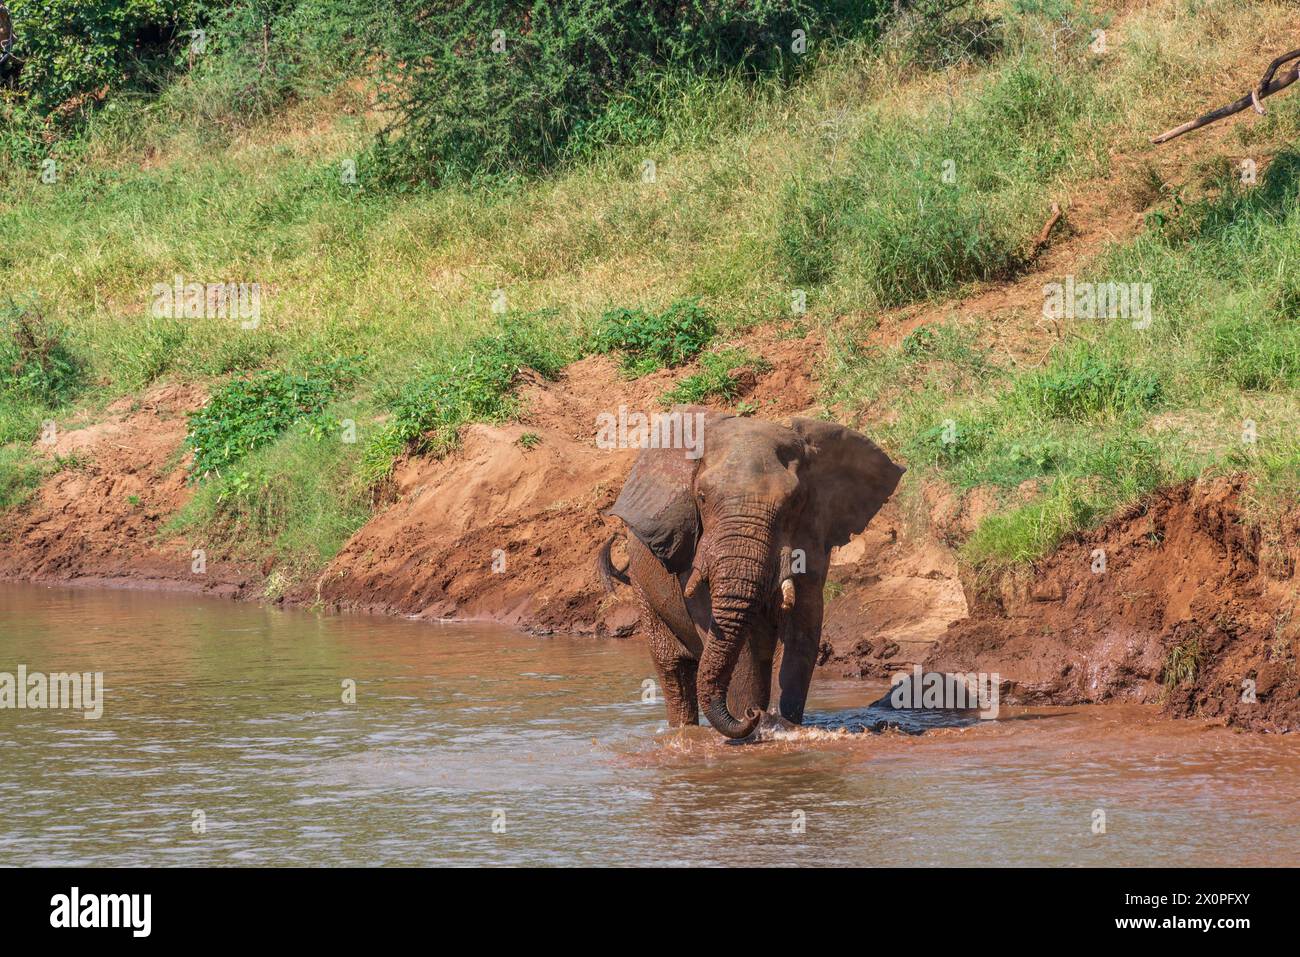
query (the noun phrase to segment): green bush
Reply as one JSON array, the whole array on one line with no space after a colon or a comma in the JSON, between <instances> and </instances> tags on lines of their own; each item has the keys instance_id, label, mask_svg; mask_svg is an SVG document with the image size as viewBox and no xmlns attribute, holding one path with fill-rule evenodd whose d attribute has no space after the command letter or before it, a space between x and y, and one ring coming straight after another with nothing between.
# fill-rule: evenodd
<instances>
[{"instance_id":1,"label":"green bush","mask_svg":"<svg viewBox=\"0 0 1300 957\"><path fill-rule=\"evenodd\" d=\"M182 29L193 23L201 5L195 0L8 0L16 34L12 59L20 66L13 87L15 95L42 116L58 111L65 115L77 113L86 107L83 98L92 98L133 81L146 80L170 62L170 49Z\"/></svg>"},{"instance_id":2,"label":"green bush","mask_svg":"<svg viewBox=\"0 0 1300 957\"><path fill-rule=\"evenodd\" d=\"M369 516L370 497L357 476L359 447L340 440L340 432L324 433L313 420L302 420L228 469L219 478L203 483L179 514L169 524L168 531L202 535L203 540L241 557L273 558L277 569L292 576L325 565ZM329 410L335 414L345 410L336 405ZM361 415L345 407L347 415Z\"/></svg>"},{"instance_id":3,"label":"green bush","mask_svg":"<svg viewBox=\"0 0 1300 957\"><path fill-rule=\"evenodd\" d=\"M1086 345L1078 345L1057 356L1046 369L1026 375L1018 380L1009 401L1023 410L1031 417L1082 420L1104 415L1116 415L1150 409L1158 404L1163 392L1160 379L1155 373L1135 369L1126 363L1100 355Z\"/></svg>"},{"instance_id":4,"label":"green bush","mask_svg":"<svg viewBox=\"0 0 1300 957\"><path fill-rule=\"evenodd\" d=\"M230 382L218 389L203 408L190 413L186 444L195 453L190 472L192 480L220 473L251 452L265 445L298 421L313 420L323 429L327 424L319 419L326 406L338 397L340 387L351 383L354 373L354 360L343 359L327 363L304 374L272 370Z\"/></svg>"},{"instance_id":5,"label":"green bush","mask_svg":"<svg viewBox=\"0 0 1300 957\"><path fill-rule=\"evenodd\" d=\"M65 328L60 324L47 319L33 306L20 304L12 300L6 306L0 306L0 395L56 407L74 396L82 384L84 365L67 345Z\"/></svg>"},{"instance_id":6,"label":"green bush","mask_svg":"<svg viewBox=\"0 0 1300 957\"><path fill-rule=\"evenodd\" d=\"M624 371L631 375L642 375L660 368L678 366L690 360L707 346L717 332L717 320L694 300L678 300L658 315L642 309L616 308L605 313L594 334L594 348L601 353L619 351Z\"/></svg>"},{"instance_id":7,"label":"green bush","mask_svg":"<svg viewBox=\"0 0 1300 957\"><path fill-rule=\"evenodd\" d=\"M16 35L13 55L0 80L0 148L28 162L50 155L49 136L73 131L97 107L129 97L163 98L177 114L218 126L238 125L262 116L300 91L318 89L336 79L364 52L355 5L338 0L238 0L229 4L212 0L10 0ZM187 74L189 83L173 82Z\"/></svg>"},{"instance_id":8,"label":"green bush","mask_svg":"<svg viewBox=\"0 0 1300 957\"><path fill-rule=\"evenodd\" d=\"M299 96L328 89L349 75L365 53L365 5L337 0L245 0L233 3L220 3L204 0L202 18L209 39L204 54L193 57L189 81L168 91L167 98L172 109L202 122L220 127L240 126L271 114L278 106Z\"/></svg>"},{"instance_id":9,"label":"green bush","mask_svg":"<svg viewBox=\"0 0 1300 957\"><path fill-rule=\"evenodd\" d=\"M472 421L499 420L515 409L511 394L521 371L526 368L553 379L575 353L546 321L554 316L548 311L504 319L493 332L472 339L453 359L406 384L384 401L391 417L366 446L362 462L362 474L370 485L389 475L394 459L408 449L442 455L456 444L459 427Z\"/></svg>"},{"instance_id":10,"label":"green bush","mask_svg":"<svg viewBox=\"0 0 1300 957\"><path fill-rule=\"evenodd\" d=\"M379 146L380 164L395 179L416 182L480 173L531 172L560 160L574 131L598 121L607 108L625 111L627 90L666 70L684 70L696 74L793 72L806 57L792 54L792 31L802 28L814 46L838 31L855 32L873 28L883 0L652 0L475 0L471 2L431 3L426 0L390 0L379 9L377 42L385 51L381 97L397 121ZM641 127L635 116L607 116L605 138L610 128Z\"/></svg>"}]
</instances>

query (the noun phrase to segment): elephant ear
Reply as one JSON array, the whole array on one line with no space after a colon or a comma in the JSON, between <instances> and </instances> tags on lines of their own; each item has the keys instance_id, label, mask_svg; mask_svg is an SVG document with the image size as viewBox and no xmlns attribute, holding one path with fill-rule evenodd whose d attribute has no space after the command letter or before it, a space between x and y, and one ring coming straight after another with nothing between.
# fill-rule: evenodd
<instances>
[{"instance_id":1,"label":"elephant ear","mask_svg":"<svg viewBox=\"0 0 1300 957\"><path fill-rule=\"evenodd\" d=\"M827 550L847 543L851 536L861 532L894 491L905 469L893 463L883 451L864 435L835 423L806 418L793 418L789 427L804 439L808 452L808 464L801 472L801 479L809 484L809 502L814 530Z\"/></svg>"},{"instance_id":2,"label":"elephant ear","mask_svg":"<svg viewBox=\"0 0 1300 957\"><path fill-rule=\"evenodd\" d=\"M620 517L632 532L673 572L684 571L691 564L700 529L700 520L694 497L693 482L702 457L690 457L682 447L642 448L615 504L607 513ZM679 406L672 409L674 413L703 415L701 437L705 436L711 425L730 416L711 412L703 407Z\"/></svg>"}]
</instances>

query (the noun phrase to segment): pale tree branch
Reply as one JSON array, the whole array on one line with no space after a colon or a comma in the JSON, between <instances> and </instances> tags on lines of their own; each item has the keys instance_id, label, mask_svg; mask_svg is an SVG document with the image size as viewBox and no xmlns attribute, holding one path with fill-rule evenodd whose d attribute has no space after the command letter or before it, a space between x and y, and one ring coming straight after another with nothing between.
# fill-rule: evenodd
<instances>
[{"instance_id":1,"label":"pale tree branch","mask_svg":"<svg viewBox=\"0 0 1300 957\"><path fill-rule=\"evenodd\" d=\"M1300 62L1296 63L1287 71L1278 76L1277 70L1288 62L1300 60L1300 49L1296 49L1277 58L1271 63L1258 84L1252 90L1233 102L1152 138L1151 143L1160 144L1218 121L1252 107L1259 113L1265 112L1260 101L1295 83L1300 77Z\"/></svg>"}]
</instances>

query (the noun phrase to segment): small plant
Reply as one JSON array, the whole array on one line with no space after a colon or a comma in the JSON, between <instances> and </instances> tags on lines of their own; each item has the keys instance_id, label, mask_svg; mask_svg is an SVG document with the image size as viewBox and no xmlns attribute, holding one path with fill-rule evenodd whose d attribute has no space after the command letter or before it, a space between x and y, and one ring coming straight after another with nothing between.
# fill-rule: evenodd
<instances>
[{"instance_id":1,"label":"small plant","mask_svg":"<svg viewBox=\"0 0 1300 957\"><path fill-rule=\"evenodd\" d=\"M1166 693L1183 684L1194 681L1205 656L1198 636L1190 636L1171 648L1167 654L1162 673L1162 678Z\"/></svg>"},{"instance_id":2,"label":"small plant","mask_svg":"<svg viewBox=\"0 0 1300 957\"><path fill-rule=\"evenodd\" d=\"M771 363L742 349L728 349L718 352L705 354L700 361L700 371L684 378L663 396L664 404L694 404L710 399L720 399L731 403L740 397L743 389L742 378L743 374L760 375L771 370Z\"/></svg>"},{"instance_id":3,"label":"small plant","mask_svg":"<svg viewBox=\"0 0 1300 957\"><path fill-rule=\"evenodd\" d=\"M537 433L531 432L525 432L517 439L517 443L526 450L532 450L541 444L541 438Z\"/></svg>"},{"instance_id":4,"label":"small plant","mask_svg":"<svg viewBox=\"0 0 1300 957\"><path fill-rule=\"evenodd\" d=\"M597 352L620 352L623 370L629 375L638 376L666 367L671 368L684 364L703 350L716 334L717 323L714 317L694 300L678 300L658 314L639 309L618 308L605 313L595 332L594 347Z\"/></svg>"},{"instance_id":5,"label":"small plant","mask_svg":"<svg viewBox=\"0 0 1300 957\"><path fill-rule=\"evenodd\" d=\"M44 476L44 471L40 463L31 456L26 449L15 446L0 446L0 512L23 504L39 486Z\"/></svg>"},{"instance_id":6,"label":"small plant","mask_svg":"<svg viewBox=\"0 0 1300 957\"><path fill-rule=\"evenodd\" d=\"M938 338L934 326L922 325L910 332L901 342L901 352L906 357L916 359L930 356L935 352Z\"/></svg>"},{"instance_id":7,"label":"small plant","mask_svg":"<svg viewBox=\"0 0 1300 957\"><path fill-rule=\"evenodd\" d=\"M1136 369L1121 361L1102 356L1086 347L1072 349L1059 356L1048 368L1025 377L1017 383L1011 401L1035 417L1083 420L1102 415L1141 411L1157 406L1163 395L1162 383L1155 373Z\"/></svg>"},{"instance_id":8,"label":"small plant","mask_svg":"<svg viewBox=\"0 0 1300 957\"><path fill-rule=\"evenodd\" d=\"M133 494L127 496L127 503L136 508L141 505L141 498L137 495Z\"/></svg>"},{"instance_id":9,"label":"small plant","mask_svg":"<svg viewBox=\"0 0 1300 957\"><path fill-rule=\"evenodd\" d=\"M343 359L325 363L302 375L273 370L227 383L215 392L206 406L190 414L186 445L195 453L190 472L192 481L228 468L249 453L268 443L296 422L321 416L327 405L338 397L340 386L353 382L355 360Z\"/></svg>"},{"instance_id":10,"label":"small plant","mask_svg":"<svg viewBox=\"0 0 1300 957\"><path fill-rule=\"evenodd\" d=\"M456 444L459 427L471 421L499 420L514 411L514 403L511 393L522 369L529 368L552 379L571 357L564 346L555 346L553 330L548 333L545 321L547 314L539 313L518 317L502 323L494 332L472 340L449 364L431 371L404 386L387 402L393 418L375 434L364 452L362 472L370 484L378 482L387 476L396 457L408 449L422 453L443 454Z\"/></svg>"}]
</instances>

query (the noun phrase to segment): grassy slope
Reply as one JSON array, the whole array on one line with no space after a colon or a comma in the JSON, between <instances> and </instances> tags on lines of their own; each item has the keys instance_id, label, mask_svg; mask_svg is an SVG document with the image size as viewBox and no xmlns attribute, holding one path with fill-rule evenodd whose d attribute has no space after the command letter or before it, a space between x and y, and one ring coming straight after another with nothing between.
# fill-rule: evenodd
<instances>
[{"instance_id":1,"label":"grassy slope","mask_svg":"<svg viewBox=\"0 0 1300 957\"><path fill-rule=\"evenodd\" d=\"M68 416L165 377L219 381L259 367L304 371L328 356L360 356L355 382L332 415L357 421L357 443L302 421L223 476L211 478L175 527L206 532L249 556L273 552L293 575L323 562L366 516L366 456L384 427L376 420L423 392L432 373L464 365L467 344L493 325L492 291L502 289L512 313L556 310L531 328L554 360L578 354L603 310L697 297L723 320L724 339L750 323L788 316L795 288L807 292L808 322L828 331L827 399L845 418L868 414L872 430L926 475L962 491L993 489L1006 503L966 544L967 558L990 567L1036 557L1068 533L1162 482L1212 467L1248 467L1260 473L1263 504L1295 491L1299 372L1289 279L1300 222L1292 160L1276 162L1253 193L1225 190L1222 163L1246 154L1265 162L1295 138L1300 97L1278 97L1265 119L1239 118L1228 135L1207 135L1179 177L1180 202L1147 181L1151 206L1166 225L1072 267L1079 277L1155 284L1155 328L1142 334L1121 323L1076 323L1059 343L1045 329L1021 351L993 353L989 330L936 322L887 349L863 346L872 325L889 325L901 303L947 300L981 284L1013 280L1050 204L1085 184L1142 190L1142 176L1109 184L1116 156L1145 152L1145 137L1243 89L1286 38L1286 6L1168 0L1115 21L1104 57L1088 54L1085 36L1052 50L1041 20L1014 20L1004 52L989 64L936 74L900 69L893 56L851 47L837 51L797 90L678 84L674 123L661 141L610 153L546 180L512 187L384 194L340 182L339 163L361 153L372 123L357 92L344 91L256 126L220 133L189 122L192 96L134 123L109 122L52 188L7 171L0 230L0 266L13 293L37 292L45 314L69 327L71 348L87 362L87 389L63 407L10 393L0 399L0 442L31 441L42 418ZM193 281L258 281L270 292L260 328L241 332L222 322L151 318L149 288L178 273ZM11 502L34 475L14 448L0 458L0 487ZM1259 442L1252 450L1239 440L1244 418L1256 421ZM955 160L956 183L942 181L944 159ZM645 159L655 162L654 182L642 178Z\"/></svg>"}]
</instances>

